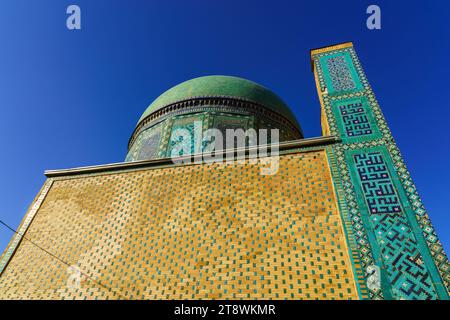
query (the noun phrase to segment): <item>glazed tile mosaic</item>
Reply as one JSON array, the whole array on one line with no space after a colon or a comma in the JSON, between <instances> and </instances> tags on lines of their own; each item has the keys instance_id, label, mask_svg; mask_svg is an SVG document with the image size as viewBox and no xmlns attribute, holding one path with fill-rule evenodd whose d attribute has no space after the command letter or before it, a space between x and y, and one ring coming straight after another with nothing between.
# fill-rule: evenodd
<instances>
[{"instance_id":1,"label":"glazed tile mosaic","mask_svg":"<svg viewBox=\"0 0 450 320\"><path fill-rule=\"evenodd\" d=\"M368 207L370 213L375 214L398 213L402 211L399 198L397 194L386 165L381 154L377 152L371 152L373 153L358 154L354 155L354 159L363 195Z\"/></svg>"},{"instance_id":2,"label":"glazed tile mosaic","mask_svg":"<svg viewBox=\"0 0 450 320\"><path fill-rule=\"evenodd\" d=\"M339 94L353 92L361 89L361 84L359 78L353 65L351 62L351 57L347 51L341 51L336 53L332 53L321 57L321 62L325 67L323 70L324 78L326 82L326 87L328 91L328 94Z\"/></svg>"},{"instance_id":3,"label":"glazed tile mosaic","mask_svg":"<svg viewBox=\"0 0 450 320\"><path fill-rule=\"evenodd\" d=\"M367 99L364 97L359 97L357 98L336 100L332 102L332 108L335 120L343 141L347 142L358 141L367 141L373 139L377 139L381 137L378 127Z\"/></svg>"},{"instance_id":4,"label":"glazed tile mosaic","mask_svg":"<svg viewBox=\"0 0 450 320\"><path fill-rule=\"evenodd\" d=\"M449 281L449 262L435 233L376 100L351 43L339 45L311 51L317 88L322 108L322 125L331 134L341 137L342 143L335 145L328 149L333 178L350 248L353 256L357 256L361 262L361 268L355 268L359 286L364 282L369 290L368 299L448 299ZM337 76L341 81L333 80Z\"/></svg>"},{"instance_id":5,"label":"glazed tile mosaic","mask_svg":"<svg viewBox=\"0 0 450 320\"><path fill-rule=\"evenodd\" d=\"M329 72L331 80L331 85L335 91L345 91L352 90L356 88L355 83L350 72L348 65L345 60L344 56L341 55L327 59L327 68Z\"/></svg>"}]
</instances>

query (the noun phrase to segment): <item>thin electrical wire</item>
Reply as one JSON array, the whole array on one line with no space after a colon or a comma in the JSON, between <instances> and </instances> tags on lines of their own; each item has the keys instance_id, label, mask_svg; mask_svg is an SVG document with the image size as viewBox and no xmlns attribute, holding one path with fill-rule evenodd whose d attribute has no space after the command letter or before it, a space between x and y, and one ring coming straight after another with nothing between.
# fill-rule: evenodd
<instances>
[{"instance_id":1,"label":"thin electrical wire","mask_svg":"<svg viewBox=\"0 0 450 320\"><path fill-rule=\"evenodd\" d=\"M57 260L61 263L71 268L73 268L72 266L61 258L60 258L46 249L37 244L20 233L6 223L4 221L0 220L0 224L1 224L13 232L18 235L23 239L29 242L33 245L39 249L43 251L53 258ZM96 283L114 294L115 294L126 300L128 299L122 295L111 288L110 288L102 283L98 280L86 273L80 270L78 270L79 272L87 278L90 279Z\"/></svg>"}]
</instances>

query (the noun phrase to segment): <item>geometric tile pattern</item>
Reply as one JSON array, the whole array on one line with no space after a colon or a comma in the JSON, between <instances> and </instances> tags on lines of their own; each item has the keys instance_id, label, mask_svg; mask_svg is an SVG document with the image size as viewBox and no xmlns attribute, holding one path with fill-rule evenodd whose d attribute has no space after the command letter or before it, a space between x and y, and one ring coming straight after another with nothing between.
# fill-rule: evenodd
<instances>
[{"instance_id":1,"label":"geometric tile pattern","mask_svg":"<svg viewBox=\"0 0 450 320\"><path fill-rule=\"evenodd\" d=\"M131 161L143 159L154 159L158 157L158 151L164 126L164 123L160 123L150 128L144 130L140 133L132 147L128 153L125 161Z\"/></svg>"},{"instance_id":2,"label":"geometric tile pattern","mask_svg":"<svg viewBox=\"0 0 450 320\"><path fill-rule=\"evenodd\" d=\"M357 103L353 103L341 105L339 107L340 114L341 114L346 133L348 137L372 134L372 130L368 119L363 107L362 102Z\"/></svg>"},{"instance_id":3,"label":"geometric tile pattern","mask_svg":"<svg viewBox=\"0 0 450 320\"><path fill-rule=\"evenodd\" d=\"M326 61L327 69L329 73L331 79L331 83L334 91L344 91L355 90L356 86L349 68L344 55L339 55L334 57L328 58Z\"/></svg>"},{"instance_id":4,"label":"geometric tile pattern","mask_svg":"<svg viewBox=\"0 0 450 320\"><path fill-rule=\"evenodd\" d=\"M437 299L438 297L432 284L432 280L425 265L422 257L418 249L418 244L404 215L392 216L394 215L379 215L372 217L375 232L380 248L386 270L392 287L393 295L396 299L406 299L410 300L423 299Z\"/></svg>"},{"instance_id":5,"label":"geometric tile pattern","mask_svg":"<svg viewBox=\"0 0 450 320\"><path fill-rule=\"evenodd\" d=\"M279 129L279 137L280 141L286 141L297 140L300 136L286 126L282 125L274 119L267 120L264 116L258 117L252 114L246 114L237 105L227 113L208 110L211 106L204 105L202 110L196 110L194 114L190 113L181 115L173 115L169 118L164 118L160 123L143 126L136 135L131 143L125 162L169 157L174 147L177 149L175 153L183 153L188 150L200 150L201 146L197 145L195 140L184 140L183 136L177 133L178 129L186 129L191 133L194 129L194 121L202 121L202 128L203 132L212 128L218 128L225 137L225 129L255 129L258 133L258 129L266 129L275 128ZM209 145L212 141L202 141L203 148ZM270 140L270 130L268 130L268 136ZM226 105L221 107L226 110ZM188 143L191 148L188 148Z\"/></svg>"},{"instance_id":6,"label":"geometric tile pattern","mask_svg":"<svg viewBox=\"0 0 450 320\"><path fill-rule=\"evenodd\" d=\"M233 116L222 114L224 115L216 115L214 118L214 125L213 127L221 131L224 137L225 137L226 133L226 129L234 129L232 130L240 129L247 130L249 125L249 117L240 116L236 115L237 116Z\"/></svg>"},{"instance_id":7,"label":"geometric tile pattern","mask_svg":"<svg viewBox=\"0 0 450 320\"><path fill-rule=\"evenodd\" d=\"M355 190L355 186L361 185L359 181L354 181L351 177L349 164L354 158L348 156L362 149L382 147L381 141L354 144L332 146L330 151L337 159L337 172L332 169L333 179L339 179L343 188L337 188L337 193L343 195L341 203L349 213L348 220L351 226L350 232L354 236L356 244L356 252L361 260L363 276L369 281L372 266L376 265L376 258L373 251L374 245L383 249L385 245L387 250L392 250L391 239L380 241L380 232L384 233L381 228L387 229L387 225L377 225L378 221L392 216L393 221L397 221L400 229L404 229L408 235L404 235L403 241L410 238L410 244L402 243L406 248L397 245L397 254L400 255L409 252L408 261L416 261L420 263L423 259L417 260L417 253L410 250L411 244L417 242L417 236L410 235L411 226L405 226L403 214L374 214L369 216L369 210L366 215L361 208L368 203L358 204L359 194L363 194L362 188ZM414 201L411 208L419 224L419 230L425 238L427 246L420 246L418 252L430 252L436 266L442 278L444 292L439 294L439 299L446 299L448 280L449 263L422 204L417 203L418 196L411 179L404 166L403 160L399 157L393 156L394 166L404 173L400 177L400 183L410 185L406 190L407 199ZM369 286L370 299L377 299L403 297L395 290L396 286L401 278L391 277L392 285L389 292L384 292L379 288ZM368 231L377 229L377 240L374 244L370 239ZM433 288L428 293L428 297L433 298L436 294ZM385 266L392 263L395 259L387 261ZM427 281L424 284L418 287L427 288ZM435 288L439 287L439 281L435 281ZM423 299L426 295L422 294L418 299ZM384 259L381 255L378 259ZM397 153L398 150L390 153Z\"/></svg>"},{"instance_id":8,"label":"geometric tile pattern","mask_svg":"<svg viewBox=\"0 0 450 320\"><path fill-rule=\"evenodd\" d=\"M187 130L193 130L194 122L188 119L203 118L202 127L203 131L217 126L225 135L225 129L251 128L256 130L263 129L276 128L280 130L279 138L283 141L287 141L296 140L302 137L302 133L291 125L283 122L282 118L275 115L259 109L250 102L237 102L230 97L229 99L222 99L214 105L205 97L201 105L195 107L187 104L185 108L174 111L158 118L160 122L153 120L139 127L133 134L129 142L129 149L125 161L134 161L160 158L164 158L170 155L172 148L176 145L177 151L181 149L185 152L192 149L200 151L201 145L194 146L190 141L184 141L184 144L179 145L183 139L180 135L175 133L178 125L182 130L184 122ZM211 141L204 141L201 143L205 146L211 143ZM191 148L185 148L189 143ZM172 137L172 133L177 136ZM252 109L256 114L252 113ZM171 142L169 138L173 138Z\"/></svg>"},{"instance_id":9,"label":"geometric tile pattern","mask_svg":"<svg viewBox=\"0 0 450 320\"><path fill-rule=\"evenodd\" d=\"M429 272L426 267L417 242L404 213L401 213L400 201L382 155L379 151L353 154L359 179L355 183L361 186L368 208L368 212L371 216L366 229L374 231L377 241L374 246L380 248L384 267L387 271L393 297L397 299L433 299L437 298Z\"/></svg>"},{"instance_id":10,"label":"geometric tile pattern","mask_svg":"<svg viewBox=\"0 0 450 320\"><path fill-rule=\"evenodd\" d=\"M354 63L356 54L352 48L346 48L336 51L332 51L314 55L314 62L317 73L317 79L321 89L322 90L326 89L326 94L331 96L338 95L343 95L355 93L370 88L370 86L363 72L360 64ZM342 83L346 84L336 88L331 77L338 78L339 76L343 77ZM341 83L337 78L334 83ZM327 69L329 64L332 68L332 70ZM332 64L327 62L332 59ZM337 60L335 60L336 57L341 57ZM351 84L353 81L354 85Z\"/></svg>"},{"instance_id":11,"label":"geometric tile pattern","mask_svg":"<svg viewBox=\"0 0 450 320\"><path fill-rule=\"evenodd\" d=\"M155 159L158 155L158 149L160 142L162 133L162 129L163 125L157 125L150 129L148 129L142 132L143 139L139 153L139 159Z\"/></svg>"},{"instance_id":12,"label":"geometric tile pattern","mask_svg":"<svg viewBox=\"0 0 450 320\"><path fill-rule=\"evenodd\" d=\"M324 109L327 114L332 112L333 116L326 119L331 134L338 136L342 138L343 143L355 143L380 139L392 140L392 135L387 125L384 120L384 117L377 103L374 95L369 91L365 91L352 94L346 94L345 97L329 96L323 99ZM348 103L362 103L364 110L364 112L369 122L372 134L353 136L349 137L347 134L341 113L337 111L341 105L345 105Z\"/></svg>"},{"instance_id":13,"label":"geometric tile pattern","mask_svg":"<svg viewBox=\"0 0 450 320\"><path fill-rule=\"evenodd\" d=\"M450 264L447 256L433 226L410 175L402 158L398 148L394 143L387 146L400 179L408 198L411 208L414 213L423 235L425 239L434 261L440 273L443 282L444 290L449 291L450 289Z\"/></svg>"},{"instance_id":14,"label":"geometric tile pattern","mask_svg":"<svg viewBox=\"0 0 450 320\"><path fill-rule=\"evenodd\" d=\"M202 126L204 115L195 115L193 116L181 116L175 118L172 126L171 133L166 155L167 157L176 156L181 156L187 154L192 154L200 152L200 147L199 143L201 143Z\"/></svg>"},{"instance_id":15,"label":"geometric tile pattern","mask_svg":"<svg viewBox=\"0 0 450 320\"><path fill-rule=\"evenodd\" d=\"M332 49L320 49L315 51L312 56L324 123L329 133L342 138L342 143L337 144L328 149L330 158L334 164L331 168L338 200L344 214L344 225L350 238L348 239L353 255L358 255L362 268L356 268L356 276L365 280L371 299L447 299L450 286L450 264L428 216L394 140L352 45L345 44L336 46ZM356 80L356 89L336 92L330 79L330 72L326 61L340 55L350 59L338 61L347 64L353 79ZM357 119L365 124L364 114L370 127L371 134L357 135L351 126L354 119L344 119L345 113L349 104L356 113ZM343 82L347 81L349 75L342 72ZM352 243L356 246L353 250ZM362 105L363 110L358 109ZM349 133L353 133L351 139Z\"/></svg>"},{"instance_id":16,"label":"geometric tile pattern","mask_svg":"<svg viewBox=\"0 0 450 320\"><path fill-rule=\"evenodd\" d=\"M339 134L344 143L363 141L367 141L381 138L381 134L368 99L365 97L359 97L348 99L338 99L338 97L334 97L334 99L331 103L331 108L333 112L335 120L331 125L331 129Z\"/></svg>"},{"instance_id":17,"label":"geometric tile pattern","mask_svg":"<svg viewBox=\"0 0 450 320\"><path fill-rule=\"evenodd\" d=\"M356 167L359 177L365 200L371 214L375 214L398 213L402 211L400 201L390 177L385 163L381 154L377 152L372 152L370 153L356 154L354 157Z\"/></svg>"},{"instance_id":18,"label":"geometric tile pattern","mask_svg":"<svg viewBox=\"0 0 450 320\"><path fill-rule=\"evenodd\" d=\"M345 145L336 145L331 148L330 154L337 159L336 171L332 171L334 180L339 180L341 187L336 190L338 194L342 194L341 206L345 207L347 212L349 213L347 220L350 224L348 233L353 234L356 245L355 252L361 262L361 268L359 276L363 278L367 282L372 273L371 270L375 264L375 260L368 234L364 225L363 218L357 202L358 196L352 182L349 169L345 155ZM384 295L380 287L373 286L369 286L369 295L371 299L385 299ZM348 241L351 242L353 238Z\"/></svg>"},{"instance_id":19,"label":"geometric tile pattern","mask_svg":"<svg viewBox=\"0 0 450 320\"><path fill-rule=\"evenodd\" d=\"M214 123L212 127L218 130L222 133L223 141L223 147L216 146L217 150L221 149L226 148L226 129L234 130L241 129L245 131L250 128L250 124L251 120L250 117L248 117L237 115L230 115L220 114L214 116ZM234 139L234 144L229 147L237 146L237 139ZM247 144L248 146L248 141Z\"/></svg>"},{"instance_id":20,"label":"geometric tile pattern","mask_svg":"<svg viewBox=\"0 0 450 320\"><path fill-rule=\"evenodd\" d=\"M262 163L249 163L226 165L216 163L127 170L56 178L26 232L26 237L69 263L72 267L67 267L26 241L22 241L0 277L0 299L9 299L263 299L358 299L350 258L331 180L326 154L323 150L298 151L280 156L279 170L276 175L260 175Z\"/></svg>"}]
</instances>

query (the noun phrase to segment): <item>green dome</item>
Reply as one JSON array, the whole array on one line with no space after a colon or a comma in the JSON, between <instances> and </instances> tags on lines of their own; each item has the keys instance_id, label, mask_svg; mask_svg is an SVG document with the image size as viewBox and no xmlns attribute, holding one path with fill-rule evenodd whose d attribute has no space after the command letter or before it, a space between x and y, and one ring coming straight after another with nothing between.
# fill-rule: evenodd
<instances>
[{"instance_id":1,"label":"green dome","mask_svg":"<svg viewBox=\"0 0 450 320\"><path fill-rule=\"evenodd\" d=\"M254 82L241 78L229 76L223 76L217 75L215 76L207 76L191 79L171 88L162 94L148 107L139 120L139 123L150 114L172 103L192 98L201 97L232 97L250 101L260 104L282 115L288 119L298 128L300 127L295 117L288 106L274 93L268 89Z\"/></svg>"}]
</instances>

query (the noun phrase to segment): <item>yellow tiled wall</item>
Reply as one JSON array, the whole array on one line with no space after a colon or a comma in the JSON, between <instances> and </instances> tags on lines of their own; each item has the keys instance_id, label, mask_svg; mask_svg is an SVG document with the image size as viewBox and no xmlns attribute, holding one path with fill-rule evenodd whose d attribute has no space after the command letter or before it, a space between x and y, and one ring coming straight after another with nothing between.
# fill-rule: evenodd
<instances>
[{"instance_id":1,"label":"yellow tiled wall","mask_svg":"<svg viewBox=\"0 0 450 320\"><path fill-rule=\"evenodd\" d=\"M324 150L281 156L279 174L266 176L260 174L260 165L247 163L236 165L211 164L147 169L133 171L71 177L55 180L26 234L28 238L74 267L68 267L27 241L22 242L0 278L0 298L53 299L210 299L250 299L357 299L357 294Z\"/></svg>"}]
</instances>

